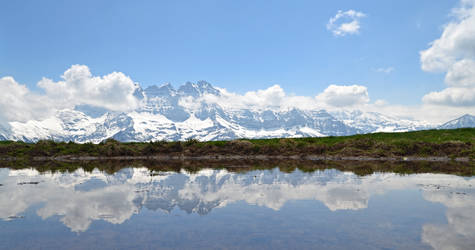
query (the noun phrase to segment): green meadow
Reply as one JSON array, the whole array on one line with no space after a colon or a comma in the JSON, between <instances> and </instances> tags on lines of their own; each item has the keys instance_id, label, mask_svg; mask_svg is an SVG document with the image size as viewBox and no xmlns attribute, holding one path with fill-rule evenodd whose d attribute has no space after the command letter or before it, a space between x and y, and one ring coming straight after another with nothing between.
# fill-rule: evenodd
<instances>
[{"instance_id":1,"label":"green meadow","mask_svg":"<svg viewBox=\"0 0 475 250\"><path fill-rule=\"evenodd\" d=\"M328 137L257 139L244 139L225 141L212 141L202 142L194 139L170 142L164 141L140 142L120 142L113 139L108 139L98 144L88 143L59 142L52 140L42 140L35 143L30 143L10 141L0 141L0 157L6 158L10 157L21 158L69 156L101 156L105 157L122 156L181 155L191 156L222 155L280 155L284 156L299 155L357 156L383 157L419 156L424 157L433 156L464 157L475 158L474 144L475 140L475 127L450 130L431 130L397 133L377 133L338 137L332 136Z\"/></svg>"}]
</instances>

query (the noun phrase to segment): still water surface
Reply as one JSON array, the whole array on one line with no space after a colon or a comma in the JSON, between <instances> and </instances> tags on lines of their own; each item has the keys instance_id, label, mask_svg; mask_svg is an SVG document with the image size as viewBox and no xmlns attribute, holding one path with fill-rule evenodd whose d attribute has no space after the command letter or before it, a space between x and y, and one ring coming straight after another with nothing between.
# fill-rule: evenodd
<instances>
[{"instance_id":1,"label":"still water surface","mask_svg":"<svg viewBox=\"0 0 475 250\"><path fill-rule=\"evenodd\" d=\"M257 249L475 249L475 178L443 174L424 174L402 175L391 173L376 173L364 176L332 169L307 173L297 170L290 173L282 172L278 168L237 173L226 170L203 169L196 172L169 172L153 171L146 168L125 168L111 175L96 169L90 172L80 169L69 173L49 172L41 173L33 169L14 170L3 167L0 171L0 248L7 249Z\"/></svg>"}]
</instances>

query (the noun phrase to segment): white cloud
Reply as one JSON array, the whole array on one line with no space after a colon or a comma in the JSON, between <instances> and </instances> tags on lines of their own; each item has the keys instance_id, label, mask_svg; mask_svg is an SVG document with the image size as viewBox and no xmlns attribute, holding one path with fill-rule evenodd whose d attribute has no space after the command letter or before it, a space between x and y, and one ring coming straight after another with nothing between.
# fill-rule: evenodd
<instances>
[{"instance_id":1,"label":"white cloud","mask_svg":"<svg viewBox=\"0 0 475 250\"><path fill-rule=\"evenodd\" d=\"M375 69L376 72L388 74L392 73L395 70L394 67L385 67L387 68L381 67L383 68L379 68Z\"/></svg>"},{"instance_id":2,"label":"white cloud","mask_svg":"<svg viewBox=\"0 0 475 250\"><path fill-rule=\"evenodd\" d=\"M360 27L360 19L366 16L364 13L353 10L343 11L339 10L335 16L329 19L326 27L330 31L336 36L344 36L348 34L358 34Z\"/></svg>"},{"instance_id":3,"label":"white cloud","mask_svg":"<svg viewBox=\"0 0 475 250\"><path fill-rule=\"evenodd\" d=\"M47 96L56 100L56 103L62 107L72 107L84 104L103 108L114 111L125 111L132 110L138 107L139 103L134 93L138 87L129 77L120 72L114 72L102 77L94 77L87 66L83 65L74 65L61 76L65 80L57 82L44 78L37 85L45 90Z\"/></svg>"},{"instance_id":4,"label":"white cloud","mask_svg":"<svg viewBox=\"0 0 475 250\"><path fill-rule=\"evenodd\" d=\"M83 65L74 65L62 75L63 81L56 82L45 78L38 82L38 87L45 89L45 94L41 95L33 93L24 85L19 84L11 77L6 77L0 78L0 122L3 123L16 121L23 122L31 120L40 120L46 118L54 113L57 109L73 108L77 105L85 104L103 108L113 111L126 111L136 109L140 103L134 95L138 85L122 73L116 72L100 77L94 77L90 72L88 67Z\"/></svg>"},{"instance_id":5,"label":"white cloud","mask_svg":"<svg viewBox=\"0 0 475 250\"><path fill-rule=\"evenodd\" d=\"M424 97L424 105L414 106L392 105L380 99L371 104L367 88L360 85L330 85L322 92L316 95L302 96L287 93L277 84L264 89L239 94L230 92L225 89L219 88L221 95L206 94L198 98L191 97L180 100L180 104L192 110L198 108L203 104L215 104L229 110L243 109L262 110L266 109L277 110L288 110L294 108L305 110L324 110L332 111L344 109L349 110L355 109L378 112L391 116L409 118L437 123L445 122L467 113L473 113L475 90L471 84L473 75L471 74L473 61L461 60L453 65L446 78L451 87L443 91L430 93ZM24 85L19 84L11 77L0 78L0 122L8 128L8 122L25 122L31 120L41 120L48 118L58 110L85 104L103 108L114 111L126 111L135 109L141 104L134 95L138 84L122 73L116 72L103 76L93 76L87 66L79 65L74 65L63 74L63 80L55 82L49 79L43 79L37 85L45 90L45 94L41 95L33 93Z\"/></svg>"},{"instance_id":6,"label":"white cloud","mask_svg":"<svg viewBox=\"0 0 475 250\"><path fill-rule=\"evenodd\" d=\"M283 89L278 85L274 85L264 90L251 91L247 92L243 97L242 95L242 100L248 105L268 106L275 107L280 106L284 100L286 95Z\"/></svg>"},{"instance_id":7,"label":"white cloud","mask_svg":"<svg viewBox=\"0 0 475 250\"><path fill-rule=\"evenodd\" d=\"M379 99L375 101L374 104L376 106L382 106L387 105L387 102L385 100Z\"/></svg>"},{"instance_id":8,"label":"white cloud","mask_svg":"<svg viewBox=\"0 0 475 250\"><path fill-rule=\"evenodd\" d=\"M219 96L207 94L199 98L190 97L181 99L179 104L190 110L194 110L200 108L204 104L218 105L223 108L230 110L244 109L259 110L263 110L268 109L278 111L289 110L295 108L305 110L349 111L358 110L366 112L376 112L397 118L420 121L425 124L439 125L450 120L457 118L465 114L473 114L473 106L442 106L431 103L425 103L421 105L406 105L390 103L383 99L379 99L372 101L369 96L369 92L366 86L358 85L331 85L321 92L314 96L300 96L287 93L278 85L274 85L269 88L255 91L250 91L243 94L232 93L222 88L218 88L222 94ZM469 99L468 97L459 100Z\"/></svg>"},{"instance_id":9,"label":"white cloud","mask_svg":"<svg viewBox=\"0 0 475 250\"><path fill-rule=\"evenodd\" d=\"M190 109L199 108L202 103L219 105L224 108L232 110L241 109L250 109L254 110L271 109L275 110L295 108L308 109L316 108L316 101L313 97L289 95L278 85L274 85L265 89L247 92L243 95L230 92L223 88L217 88L221 93L221 95L206 94L198 98L189 97L180 99L180 105Z\"/></svg>"},{"instance_id":10,"label":"white cloud","mask_svg":"<svg viewBox=\"0 0 475 250\"><path fill-rule=\"evenodd\" d=\"M475 17L474 0L461 0L461 7L453 10L452 13L455 18L450 23L446 24L441 37L432 42L430 48L420 52L421 57L422 69L426 71L445 71L453 65L457 61L464 58L475 58Z\"/></svg>"},{"instance_id":11,"label":"white cloud","mask_svg":"<svg viewBox=\"0 0 475 250\"><path fill-rule=\"evenodd\" d=\"M32 119L38 119L47 115L50 113L51 109L49 108L52 104L48 98L31 93L27 87L18 83L11 77L0 78L0 122L13 121L19 121L23 122Z\"/></svg>"},{"instance_id":12,"label":"white cloud","mask_svg":"<svg viewBox=\"0 0 475 250\"><path fill-rule=\"evenodd\" d=\"M321 101L326 104L336 107L345 107L358 105L365 104L369 102L369 97L366 86L354 85L349 86L333 85L328 86L323 92L316 97L316 99Z\"/></svg>"},{"instance_id":13,"label":"white cloud","mask_svg":"<svg viewBox=\"0 0 475 250\"><path fill-rule=\"evenodd\" d=\"M438 105L459 106L475 106L475 88L464 88L450 87L438 92L431 92L423 97L423 102L425 103Z\"/></svg>"},{"instance_id":14,"label":"white cloud","mask_svg":"<svg viewBox=\"0 0 475 250\"><path fill-rule=\"evenodd\" d=\"M423 97L423 102L427 104L450 106L475 106L475 0L462 0L459 8L454 9L452 13L455 19L445 26L441 37L432 42L428 49L420 52L421 65L423 70L433 72L446 72L445 82L450 87L438 92L431 92Z\"/></svg>"},{"instance_id":15,"label":"white cloud","mask_svg":"<svg viewBox=\"0 0 475 250\"><path fill-rule=\"evenodd\" d=\"M232 110L241 109L261 110L268 109L279 111L295 108L303 110L319 110L323 109L329 111L356 110L381 113L390 116L412 120L413 119L431 123L432 124L440 124L449 120L457 118L468 113L473 113L473 107L467 106L442 106L429 103L413 106L392 104L380 99L371 102L367 87L360 85L331 85L322 92L314 96L301 96L289 94L278 85L274 85L266 89L248 92L244 94L239 94L230 92L222 88L218 88L223 95L219 96L208 94L198 98L188 97L180 100L180 104L186 108L191 110L200 108L202 104L218 105L226 109Z\"/></svg>"},{"instance_id":16,"label":"white cloud","mask_svg":"<svg viewBox=\"0 0 475 250\"><path fill-rule=\"evenodd\" d=\"M447 72L445 79L445 81L449 86L456 87L461 87L468 88L470 87L475 88L475 60L467 59L463 59L453 64Z\"/></svg>"},{"instance_id":17,"label":"white cloud","mask_svg":"<svg viewBox=\"0 0 475 250\"><path fill-rule=\"evenodd\" d=\"M266 89L254 91L249 91L242 95L229 92L225 89L219 88L221 95L219 96L211 94L207 94L198 98L187 97L180 100L180 105L190 109L199 108L203 103L210 104L215 104L227 109L241 109L262 110L266 109L277 110L288 110L294 108L305 110L325 109L329 109L337 107L352 107L368 103L369 99L367 88L359 85L344 86L340 85L331 85L320 94L314 97L308 96L289 95L278 85L274 85Z\"/></svg>"}]
</instances>

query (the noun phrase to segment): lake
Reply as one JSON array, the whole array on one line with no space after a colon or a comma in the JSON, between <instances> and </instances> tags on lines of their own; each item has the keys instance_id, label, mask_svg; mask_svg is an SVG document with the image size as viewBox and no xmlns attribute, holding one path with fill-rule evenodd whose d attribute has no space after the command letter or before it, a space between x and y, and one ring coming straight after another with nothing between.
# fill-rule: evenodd
<instances>
[{"instance_id":1,"label":"lake","mask_svg":"<svg viewBox=\"0 0 475 250\"><path fill-rule=\"evenodd\" d=\"M264 169L248 168L241 170L207 168L165 170L134 166L107 171L96 168L79 168L68 171L57 171L29 168L18 169L0 168L0 248L5 249L251 249L475 249L475 178L439 173L400 174L388 171L363 174L330 168L306 171L301 168L286 170L277 167Z\"/></svg>"}]
</instances>

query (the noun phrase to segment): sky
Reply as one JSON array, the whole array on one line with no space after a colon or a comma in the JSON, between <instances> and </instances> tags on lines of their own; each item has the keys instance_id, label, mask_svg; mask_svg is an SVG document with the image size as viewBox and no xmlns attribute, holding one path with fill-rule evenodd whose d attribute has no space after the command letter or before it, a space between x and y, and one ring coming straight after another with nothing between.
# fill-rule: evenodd
<instances>
[{"instance_id":1,"label":"sky","mask_svg":"<svg viewBox=\"0 0 475 250\"><path fill-rule=\"evenodd\" d=\"M11 121L19 120L40 119L45 109L63 108L69 105L85 103L120 110L138 106L131 94L135 82L143 87L168 82L177 87L188 81L205 80L227 91L236 99L275 93L284 104L286 97L303 97L294 103L308 103L308 98L317 99L322 107L345 108L357 107L395 115L404 115L437 123L467 113L475 114L475 0L469 0L329 1L217 1L51 1L0 0L0 100L0 107L4 119ZM77 73L87 80L77 80Z\"/></svg>"}]
</instances>

